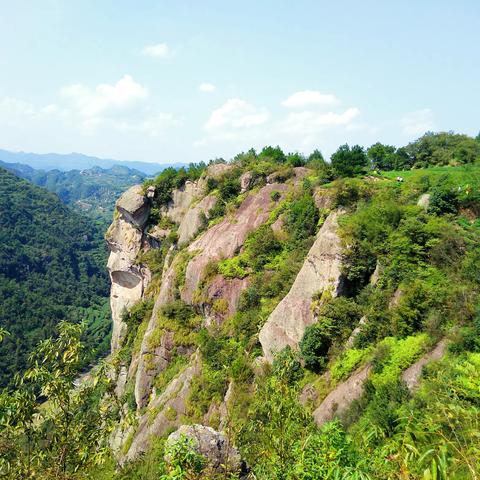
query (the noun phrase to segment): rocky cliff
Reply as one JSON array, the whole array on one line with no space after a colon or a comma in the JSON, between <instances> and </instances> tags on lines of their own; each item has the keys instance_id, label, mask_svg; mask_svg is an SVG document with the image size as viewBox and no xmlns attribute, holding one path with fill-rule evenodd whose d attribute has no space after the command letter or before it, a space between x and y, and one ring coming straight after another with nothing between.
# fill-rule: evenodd
<instances>
[{"instance_id":1,"label":"rocky cliff","mask_svg":"<svg viewBox=\"0 0 480 480\"><path fill-rule=\"evenodd\" d=\"M302 180L309 171L304 168L293 169L286 179L274 174L255 187L254 175L248 172L240 178L239 198L234 208L217 221L205 226L212 210L219 201L219 195L208 189L208 183L218 182L232 171L232 165L211 165L197 181L186 181L184 185L172 191L170 202L161 208L161 215L172 225L165 230L150 223L149 214L156 195L152 187L147 194L141 186L132 187L118 199L113 222L106 235L110 253L108 268L112 284L111 299L113 328L112 354L124 349L128 334L125 316L137 302L152 298L153 308L138 328L127 361L121 359L117 376L117 393L121 401L133 396L136 407L135 422L118 430L114 438L117 453L122 460L131 460L148 448L150 438L161 435L179 425L187 414L186 403L192 383L202 372L202 358L194 344L180 336L172 322L166 318L165 310L179 303L194 308L197 327L216 328L236 313L241 295L251 284L250 278L224 276L212 266L241 254L250 235L264 225L273 225L269 235L282 237L283 220L279 218L281 207L289 204L301 191ZM314 321L310 313L311 296L322 288L331 290L334 295L340 291L339 248L335 232L338 213L334 212L327 218L288 295L270 317L261 335L267 358L271 359L274 351L299 342L304 327ZM147 251L166 249L161 270L153 272L142 259ZM185 365L159 389L156 385L171 369L172 361ZM205 421L216 411L226 420L226 400L222 406L211 407ZM295 325L293 311L302 310L302 320ZM153 274L158 278L157 287L147 290ZM167 245L167 238L171 231L176 231L176 241ZM283 323L278 322L279 313L289 318ZM232 392L231 382L226 397Z\"/></svg>"},{"instance_id":2,"label":"rocky cliff","mask_svg":"<svg viewBox=\"0 0 480 480\"><path fill-rule=\"evenodd\" d=\"M126 325L123 320L124 313L141 299L151 276L150 272L146 266L137 264L137 257L144 245L145 238L143 230L146 224L150 209L149 202L143 191L142 187L137 185L132 187L123 194L116 203L115 217L106 234L106 238L110 253L107 266L111 281L111 291L110 298L113 328L112 334L111 349L113 353L119 349L126 332Z\"/></svg>"},{"instance_id":3,"label":"rocky cliff","mask_svg":"<svg viewBox=\"0 0 480 480\"><path fill-rule=\"evenodd\" d=\"M345 414L352 402L364 396L364 383L374 374L369 350L355 350L356 341L371 327L370 314L346 299L345 260L348 248L340 237L340 225L350 212L335 201L335 191L327 187L313 188L310 182L311 171L303 167L282 167L268 173L242 169L233 164L213 164L198 177L185 180L159 199L157 188L165 188L161 182L148 188L136 186L124 193L117 202L115 216L106 236L110 252L108 267L112 283L111 300L113 326L112 352L117 364L116 391L124 420L111 439L120 463L134 460L149 449L152 439L162 437L185 424L199 424L193 430L206 436L196 442L199 449L213 435L223 440L222 434L207 428L229 429L233 411L243 411L237 402L256 395L255 375L259 378L270 371L266 365L288 346L296 355L307 327L317 322L321 313L332 319L323 335L337 335L337 343L310 347L324 349L322 355L340 359L345 351L353 350L358 360L341 379L332 380L329 364L324 363L323 388L308 384L300 395L301 404L310 404L314 421L320 426L334 417ZM442 342L430 355L418 349L412 361L401 365L404 371L401 379L412 391L419 382L423 365L441 357L444 350ZM403 287L398 286L386 296L387 310L393 317L401 306ZM364 277L370 279L370 290L378 288L385 268L373 264Z\"/></svg>"}]
</instances>

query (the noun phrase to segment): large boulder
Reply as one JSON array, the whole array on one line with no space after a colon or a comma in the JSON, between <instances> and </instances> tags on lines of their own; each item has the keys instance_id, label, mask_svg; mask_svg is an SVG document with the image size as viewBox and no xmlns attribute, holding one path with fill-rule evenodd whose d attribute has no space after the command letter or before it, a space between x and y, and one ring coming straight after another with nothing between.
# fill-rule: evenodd
<instances>
[{"instance_id":1,"label":"large boulder","mask_svg":"<svg viewBox=\"0 0 480 480\"><path fill-rule=\"evenodd\" d=\"M145 194L141 185L134 185L122 194L116 203L116 209L125 219L127 221L135 225L139 228L143 229L144 226L149 214L150 208L150 204Z\"/></svg>"},{"instance_id":2,"label":"large boulder","mask_svg":"<svg viewBox=\"0 0 480 480\"><path fill-rule=\"evenodd\" d=\"M169 436L166 443L166 448L167 452L171 446L185 439L188 441L188 448L192 448L196 453L204 457L206 463L204 473L218 475L239 474L244 468L240 455L238 451L224 434L217 431L210 427L202 425L195 424L193 425L183 425ZM165 458L167 464L173 462L168 452Z\"/></svg>"},{"instance_id":3,"label":"large boulder","mask_svg":"<svg viewBox=\"0 0 480 480\"><path fill-rule=\"evenodd\" d=\"M342 259L342 252L341 241L337 234L338 222L338 216L343 212L335 211L328 216L317 235L316 240L309 252L306 259L289 292L277 306L270 316L260 332L259 337L266 359L271 362L275 353L280 351L287 346L297 348L298 344L302 338L306 328L315 321L311 306L313 295L328 290L333 297L341 293L343 285L343 279L341 271Z\"/></svg>"}]
</instances>

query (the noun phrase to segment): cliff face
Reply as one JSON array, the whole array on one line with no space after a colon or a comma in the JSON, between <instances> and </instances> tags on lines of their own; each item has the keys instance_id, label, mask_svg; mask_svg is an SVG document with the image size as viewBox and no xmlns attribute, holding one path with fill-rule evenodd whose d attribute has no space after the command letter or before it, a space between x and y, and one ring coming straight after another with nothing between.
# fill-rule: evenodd
<instances>
[{"instance_id":1,"label":"cliff face","mask_svg":"<svg viewBox=\"0 0 480 480\"><path fill-rule=\"evenodd\" d=\"M151 276L150 272L147 267L137 264L136 259L142 248L144 237L143 231L149 214L150 208L147 197L143 194L142 187L137 185L132 187L123 194L116 203L115 218L106 234L106 238L110 253L107 266L111 281L111 289L110 300L113 326L111 346L112 354L118 350L126 333L126 325L122 319L125 312L141 299Z\"/></svg>"},{"instance_id":2,"label":"cliff face","mask_svg":"<svg viewBox=\"0 0 480 480\"><path fill-rule=\"evenodd\" d=\"M306 327L312 324L315 320L311 305L314 294L321 294L326 291L333 297L342 293L341 259L342 260L340 239L337 234L338 217L342 212L334 211L327 218L317 235L315 242L309 252L302 268L298 274L289 292L272 313L261 330L259 336L265 358L271 362L275 353L288 346L296 348L303 336Z\"/></svg>"},{"instance_id":3,"label":"cliff face","mask_svg":"<svg viewBox=\"0 0 480 480\"><path fill-rule=\"evenodd\" d=\"M231 165L214 165L197 181L189 181L172 192L170 203L162 208L162 216L174 224L178 237L163 257L163 266L154 272L138 261L144 251L162 247L168 233L148 224L150 201L139 186L130 188L117 202L115 218L106 235L110 251L108 267L112 283L111 298L113 328L112 353L120 351L127 334L127 326L122 316L139 301L146 298L146 289L155 273L157 279L149 294L154 305L151 313L138 328L129 360L121 360L117 377L117 394L122 401L132 394L136 407L134 423L118 429L113 442L121 462L134 459L140 453L148 449L150 439L181 425L188 414L186 404L192 384L202 371L202 359L197 347L186 338L181 337L173 324L177 319L166 319L164 309L178 304L185 305L196 313L196 329L204 327L213 332L237 312L240 295L253 283L250 277L223 276L216 268L212 275L212 266L243 253L248 236L265 224L273 226L266 233L282 239L284 224L279 212L302 192L302 183L309 170L302 168L294 169L287 179L272 175L256 188L252 188L253 174L246 172L240 178L240 200L233 211L228 212L218 221L205 228L210 212L219 200L215 192L207 193L208 178L219 179L231 170ZM312 296L322 290L328 290L332 296L340 294L342 289L340 243L336 233L338 216L343 212L332 212L324 223L288 293L273 311L260 332L260 340L266 359L272 361L274 353L289 345L296 348L307 325L315 321L311 308ZM234 385L231 381L222 404L211 404L203 421L208 424L218 417L222 426L228 416L228 400L232 395ZM168 373L176 361L183 365L171 379ZM168 378L158 387L158 378Z\"/></svg>"}]
</instances>

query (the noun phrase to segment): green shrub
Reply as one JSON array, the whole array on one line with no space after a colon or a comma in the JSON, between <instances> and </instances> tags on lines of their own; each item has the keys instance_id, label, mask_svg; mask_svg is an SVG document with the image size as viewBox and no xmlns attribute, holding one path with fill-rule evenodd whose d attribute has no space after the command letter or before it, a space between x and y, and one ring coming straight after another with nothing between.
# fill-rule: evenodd
<instances>
[{"instance_id":1,"label":"green shrub","mask_svg":"<svg viewBox=\"0 0 480 480\"><path fill-rule=\"evenodd\" d=\"M400 373L417 360L424 352L428 344L428 338L426 334L419 334L419 335L407 337L403 339L397 339L393 337L386 337L378 346L377 356L374 360L375 371L371 378L371 382L376 389L394 382L398 381Z\"/></svg>"},{"instance_id":2,"label":"green shrub","mask_svg":"<svg viewBox=\"0 0 480 480\"><path fill-rule=\"evenodd\" d=\"M286 214L286 229L292 236L293 242L298 242L306 239L312 236L316 233L319 216L317 207L312 196L306 194L291 204Z\"/></svg>"},{"instance_id":3,"label":"green shrub","mask_svg":"<svg viewBox=\"0 0 480 480\"><path fill-rule=\"evenodd\" d=\"M349 349L340 356L335 362L330 369L332 378L337 381L343 380L347 379L350 375L363 361L370 352L372 350L368 349L363 350L361 349Z\"/></svg>"},{"instance_id":4,"label":"green shrub","mask_svg":"<svg viewBox=\"0 0 480 480\"><path fill-rule=\"evenodd\" d=\"M278 191L272 191L270 195L271 200L275 202L279 200L281 196L281 193Z\"/></svg>"},{"instance_id":5,"label":"green shrub","mask_svg":"<svg viewBox=\"0 0 480 480\"><path fill-rule=\"evenodd\" d=\"M245 278L249 274L248 267L245 256L239 254L238 256L228 259L223 260L218 263L218 272L226 278Z\"/></svg>"},{"instance_id":6,"label":"green shrub","mask_svg":"<svg viewBox=\"0 0 480 480\"><path fill-rule=\"evenodd\" d=\"M168 470L169 474L160 476L160 480L177 480L197 478L206 467L206 459L196 451L196 446L194 440L185 436L180 436L177 441L166 445L165 455L169 462Z\"/></svg>"},{"instance_id":7,"label":"green shrub","mask_svg":"<svg viewBox=\"0 0 480 480\"><path fill-rule=\"evenodd\" d=\"M348 144L346 144L339 147L336 152L333 153L331 157L331 165L335 175L338 177L350 177L362 173L367 165L368 161L366 154L362 146L356 145L350 148Z\"/></svg>"},{"instance_id":8,"label":"green shrub","mask_svg":"<svg viewBox=\"0 0 480 480\"><path fill-rule=\"evenodd\" d=\"M324 325L316 323L315 324L308 326L300 343L300 351L306 368L315 372L320 372L325 367L327 355L332 342L330 332L324 328Z\"/></svg>"}]
</instances>

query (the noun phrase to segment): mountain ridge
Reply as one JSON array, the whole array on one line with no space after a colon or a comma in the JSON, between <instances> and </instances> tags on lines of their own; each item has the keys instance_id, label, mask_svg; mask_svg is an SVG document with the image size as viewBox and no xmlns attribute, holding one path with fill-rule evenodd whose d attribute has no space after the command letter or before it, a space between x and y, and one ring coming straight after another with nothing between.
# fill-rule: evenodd
<instances>
[{"instance_id":1,"label":"mountain ridge","mask_svg":"<svg viewBox=\"0 0 480 480\"><path fill-rule=\"evenodd\" d=\"M138 161L126 161L109 159L105 159L74 152L68 154L48 153L42 154L21 151L16 152L0 149L0 160L9 163L18 163L25 164L37 169L50 170L57 169L63 171L67 171L76 169L81 170L98 166L102 168L110 168L116 165L121 165L141 171L147 176L156 174L168 167L172 167L179 168L188 164L184 163L154 163Z\"/></svg>"}]
</instances>

